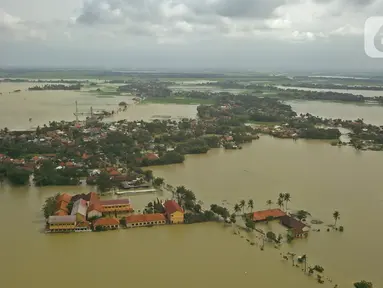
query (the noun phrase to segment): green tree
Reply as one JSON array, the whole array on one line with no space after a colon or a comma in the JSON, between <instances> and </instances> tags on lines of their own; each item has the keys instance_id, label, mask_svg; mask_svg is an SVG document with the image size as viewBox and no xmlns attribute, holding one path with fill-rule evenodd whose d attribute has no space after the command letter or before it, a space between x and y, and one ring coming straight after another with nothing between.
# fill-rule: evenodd
<instances>
[{"instance_id":1,"label":"green tree","mask_svg":"<svg viewBox=\"0 0 383 288\"><path fill-rule=\"evenodd\" d=\"M366 280L361 280L363 281L356 282L354 283L354 287L357 288L373 288L373 284L370 282L364 281Z\"/></svg>"},{"instance_id":2,"label":"green tree","mask_svg":"<svg viewBox=\"0 0 383 288\"><path fill-rule=\"evenodd\" d=\"M243 211L243 215L245 212L244 211L246 203L245 200L241 200L239 206Z\"/></svg>"},{"instance_id":3,"label":"green tree","mask_svg":"<svg viewBox=\"0 0 383 288\"><path fill-rule=\"evenodd\" d=\"M251 199L249 199L248 202L248 210L249 208L251 212L253 212L254 206L254 201Z\"/></svg>"},{"instance_id":4,"label":"green tree","mask_svg":"<svg viewBox=\"0 0 383 288\"><path fill-rule=\"evenodd\" d=\"M230 217L230 222L233 224L237 223L236 222L236 215L235 214L231 214Z\"/></svg>"},{"instance_id":5,"label":"green tree","mask_svg":"<svg viewBox=\"0 0 383 288\"><path fill-rule=\"evenodd\" d=\"M246 218L245 222L245 226L246 226L248 230L253 230L255 229L255 225L254 220L253 222L250 218Z\"/></svg>"},{"instance_id":6,"label":"green tree","mask_svg":"<svg viewBox=\"0 0 383 288\"><path fill-rule=\"evenodd\" d=\"M288 202L292 201L291 200L291 195L289 193L285 193L284 195L285 207L287 211L287 206Z\"/></svg>"},{"instance_id":7,"label":"green tree","mask_svg":"<svg viewBox=\"0 0 383 288\"><path fill-rule=\"evenodd\" d=\"M29 183L30 172L19 168L13 167L7 170L7 177L10 182L15 185L24 185Z\"/></svg>"},{"instance_id":8,"label":"green tree","mask_svg":"<svg viewBox=\"0 0 383 288\"><path fill-rule=\"evenodd\" d=\"M153 175L153 171L151 170L145 170L144 172L144 176L145 180L149 182L149 181L153 180L154 176Z\"/></svg>"},{"instance_id":9,"label":"green tree","mask_svg":"<svg viewBox=\"0 0 383 288\"><path fill-rule=\"evenodd\" d=\"M55 213L57 204L57 198L60 194L59 193L55 195L46 199L42 207L42 211L44 215L45 219L47 219Z\"/></svg>"},{"instance_id":10,"label":"green tree","mask_svg":"<svg viewBox=\"0 0 383 288\"><path fill-rule=\"evenodd\" d=\"M266 233L266 237L271 241L276 241L277 239L276 234L271 231L270 231Z\"/></svg>"},{"instance_id":11,"label":"green tree","mask_svg":"<svg viewBox=\"0 0 383 288\"><path fill-rule=\"evenodd\" d=\"M96 184L99 191L103 193L104 192L108 191L112 186L112 182L110 177L108 173L106 172L101 172L99 176L97 177Z\"/></svg>"},{"instance_id":12,"label":"green tree","mask_svg":"<svg viewBox=\"0 0 383 288\"><path fill-rule=\"evenodd\" d=\"M284 200L282 198L278 198L277 203L277 205L281 208L279 209L283 209L284 204Z\"/></svg>"},{"instance_id":13,"label":"green tree","mask_svg":"<svg viewBox=\"0 0 383 288\"><path fill-rule=\"evenodd\" d=\"M241 207L237 204L235 204L234 209L235 213L237 213L241 211Z\"/></svg>"},{"instance_id":14,"label":"green tree","mask_svg":"<svg viewBox=\"0 0 383 288\"><path fill-rule=\"evenodd\" d=\"M155 178L153 181L153 185L156 187L161 187L164 183L164 179L159 177Z\"/></svg>"},{"instance_id":15,"label":"green tree","mask_svg":"<svg viewBox=\"0 0 383 288\"><path fill-rule=\"evenodd\" d=\"M268 204L268 208L271 209L271 205L273 204L272 200L267 200L266 203L267 206Z\"/></svg>"},{"instance_id":16,"label":"green tree","mask_svg":"<svg viewBox=\"0 0 383 288\"><path fill-rule=\"evenodd\" d=\"M340 218L340 213L338 211L334 211L333 215L334 221L335 219L334 227L336 227L337 222Z\"/></svg>"}]
</instances>

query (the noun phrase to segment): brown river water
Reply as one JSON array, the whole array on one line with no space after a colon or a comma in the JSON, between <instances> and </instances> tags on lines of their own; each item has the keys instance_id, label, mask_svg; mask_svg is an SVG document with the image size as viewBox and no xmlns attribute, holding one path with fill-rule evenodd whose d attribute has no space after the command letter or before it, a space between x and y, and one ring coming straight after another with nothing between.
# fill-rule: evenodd
<instances>
[{"instance_id":1,"label":"brown river water","mask_svg":"<svg viewBox=\"0 0 383 288\"><path fill-rule=\"evenodd\" d=\"M48 235L40 232L44 222L39 209L45 198L58 192L78 193L90 191L91 187L10 187L5 185L0 187L0 221L4 232L0 240L3 266L0 287L66 287L75 283L75 287L113 287L123 284L141 287L172 287L178 285L185 287L235 287L239 286L301 288L319 287L314 278L305 276L301 270L281 260L280 251L267 244L263 252L256 246L250 246L246 238L259 242L255 235L242 232L243 238L233 234L232 227L214 223L145 228L99 233L84 233ZM296 240L291 244L283 244L281 251L307 255L309 264L319 264L325 268L325 275L333 280L332 284L327 282L321 287L333 287L336 282L341 287L352 287L353 281L364 279L374 282L375 287L383 287L383 277L381 272L383 252L381 244L383 219L379 213L383 210L383 196L380 179L383 166L383 152L358 152L348 147L332 147L327 143L316 141L301 141L280 140L265 136L237 151L212 150L206 155L188 155L184 164L156 167L152 168L156 176L163 177L173 186L184 185L193 190L205 206L215 203L225 205L229 208L242 199L254 199L256 209L265 209L267 199L275 200L280 192L289 192L292 197L290 209L304 209L327 224L333 223L332 214L335 209L342 215L338 223L346 228L344 232L325 232L325 225L321 225L321 232L312 232L307 239ZM173 112L174 117L193 115L195 107L177 105L177 109L155 105L151 106L147 106L145 117ZM166 198L168 194L130 196L137 211L155 197ZM14 102L0 112L0 124L7 118L17 120L14 115L19 107ZM44 121L60 112L68 101L62 99L55 109L47 115ZM40 106L31 100L28 108ZM51 96L59 97L61 93L54 92ZM130 110L141 109L139 104ZM66 97L75 92L65 92Z\"/></svg>"}]
</instances>

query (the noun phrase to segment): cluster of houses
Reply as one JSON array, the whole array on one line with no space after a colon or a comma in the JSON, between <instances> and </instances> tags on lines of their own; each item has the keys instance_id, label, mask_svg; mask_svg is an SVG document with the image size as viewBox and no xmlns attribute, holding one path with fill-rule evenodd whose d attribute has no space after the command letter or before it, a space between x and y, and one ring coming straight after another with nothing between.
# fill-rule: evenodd
<instances>
[{"instance_id":1,"label":"cluster of houses","mask_svg":"<svg viewBox=\"0 0 383 288\"><path fill-rule=\"evenodd\" d=\"M163 203L165 213L141 214L134 214L133 208L129 199L123 199L101 200L96 192L91 192L87 194L70 195L66 193L60 194L57 198L56 210L54 215L48 217L47 226L47 232L70 232L99 231L117 229L121 226L128 227L138 227L169 224L178 224L184 222L184 211L175 200L168 200Z\"/></svg>"},{"instance_id":2,"label":"cluster of houses","mask_svg":"<svg viewBox=\"0 0 383 288\"><path fill-rule=\"evenodd\" d=\"M279 220L282 225L287 228L291 236L295 238L302 238L307 237L310 229L307 225L300 221L287 214L280 209L267 209L269 210L256 211L251 214L251 219L255 222L263 222L273 220Z\"/></svg>"}]
</instances>

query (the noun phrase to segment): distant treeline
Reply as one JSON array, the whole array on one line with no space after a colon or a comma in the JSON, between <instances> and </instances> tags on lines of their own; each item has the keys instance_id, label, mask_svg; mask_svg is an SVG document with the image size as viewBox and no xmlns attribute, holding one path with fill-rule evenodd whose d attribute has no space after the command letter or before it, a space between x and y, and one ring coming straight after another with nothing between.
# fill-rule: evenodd
<instances>
[{"instance_id":1,"label":"distant treeline","mask_svg":"<svg viewBox=\"0 0 383 288\"><path fill-rule=\"evenodd\" d=\"M328 83L304 83L298 82L300 83L295 83L283 84L283 86L288 87L301 87L305 88L326 89L336 89L349 90L347 89L356 90L364 90L379 91L383 91L383 86L371 86L351 85L336 84Z\"/></svg>"},{"instance_id":2,"label":"distant treeline","mask_svg":"<svg viewBox=\"0 0 383 288\"><path fill-rule=\"evenodd\" d=\"M0 80L0 82L20 83L30 83L28 82L35 83L59 83L74 84L85 83L89 83L89 81L87 80L62 80L64 79L58 80L48 80L44 79L34 80L22 78L12 78L14 79L9 78L5 78L5 79ZM93 84L95 83L90 83Z\"/></svg>"},{"instance_id":3,"label":"distant treeline","mask_svg":"<svg viewBox=\"0 0 383 288\"><path fill-rule=\"evenodd\" d=\"M30 91L34 91L51 90L79 90L81 89L81 85L79 84L71 85L55 84L45 84L47 85L39 86L34 86L27 89Z\"/></svg>"}]
</instances>

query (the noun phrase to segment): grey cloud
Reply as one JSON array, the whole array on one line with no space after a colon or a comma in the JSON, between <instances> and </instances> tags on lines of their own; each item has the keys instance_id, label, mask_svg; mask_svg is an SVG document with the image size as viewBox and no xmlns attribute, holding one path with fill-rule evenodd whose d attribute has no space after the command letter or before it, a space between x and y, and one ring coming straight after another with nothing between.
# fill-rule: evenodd
<instances>
[{"instance_id":1,"label":"grey cloud","mask_svg":"<svg viewBox=\"0 0 383 288\"><path fill-rule=\"evenodd\" d=\"M260 18L264 19L269 17L276 8L284 4L286 0L232 0L223 0L215 2L217 3L213 5L213 10L219 15L226 17L238 17L242 18L243 17Z\"/></svg>"}]
</instances>

